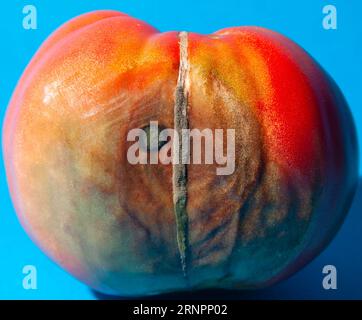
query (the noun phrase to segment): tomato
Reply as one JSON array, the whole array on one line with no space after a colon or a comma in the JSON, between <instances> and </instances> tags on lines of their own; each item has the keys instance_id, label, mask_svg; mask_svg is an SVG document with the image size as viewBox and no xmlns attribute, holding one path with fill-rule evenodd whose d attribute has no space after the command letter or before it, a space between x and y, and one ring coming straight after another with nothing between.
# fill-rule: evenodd
<instances>
[{"instance_id":1,"label":"tomato","mask_svg":"<svg viewBox=\"0 0 362 320\"><path fill-rule=\"evenodd\" d=\"M161 32L141 21L115 11L97 11L75 18L60 28L43 44L30 63L19 82L9 105L3 130L3 145L8 182L15 209L23 226L38 245L54 260L72 274L95 289L105 293L129 296L214 287L247 289L267 286L295 272L318 254L332 239L348 211L356 186L358 176L356 132L348 106L338 87L320 66L298 45L278 33L258 27L229 28L207 35L185 32ZM212 162L205 161L207 148L202 149L202 162L130 163L127 154L132 144L127 138L132 129L149 129L150 122L158 122L158 128L173 129L179 134L184 129L208 130L216 140L216 131L225 133L217 142L225 141L227 130L233 130L234 170L228 174L216 174L221 158L215 153ZM146 158L168 146L175 161L175 141L185 144L180 137L169 143L158 143L155 150L148 146L142 151ZM220 149L225 157L226 143ZM190 148L190 157L198 150Z\"/></svg>"}]
</instances>

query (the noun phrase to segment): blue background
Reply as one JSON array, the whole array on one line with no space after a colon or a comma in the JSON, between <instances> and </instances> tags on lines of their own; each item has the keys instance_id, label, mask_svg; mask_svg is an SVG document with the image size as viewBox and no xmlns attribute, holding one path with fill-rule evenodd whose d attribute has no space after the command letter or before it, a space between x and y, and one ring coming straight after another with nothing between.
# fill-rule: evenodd
<instances>
[{"instance_id":1,"label":"blue background","mask_svg":"<svg viewBox=\"0 0 362 320\"><path fill-rule=\"evenodd\" d=\"M256 1L228 0L219 1L203 0L183 0L182 12L178 1L162 0L84 0L80 1L68 0L30 0L26 1L9 0L1 3L0 29L2 34L0 56L0 117L3 119L6 108L15 85L25 67L39 46L54 29L74 16L97 9L115 9L146 21L163 31L180 30L209 33L225 27L244 25L256 25L266 27L282 33L294 40L307 50L334 78L344 93L351 107L357 127L359 139L362 142L362 112L361 108L362 80L362 28L361 24L362 0L336 0L272 1L260 0ZM286 298L333 299L362 299L362 219L361 215L362 201L362 184L360 184L352 209L336 238L322 254L304 269L287 280L268 289L250 293L236 292L207 292L189 295L190 298L207 297L251 298L282 299ZM95 295L85 286L73 278L53 263L32 243L19 224L10 200L1 155L0 168L0 250L0 299L94 299ZM24 290L22 286L22 266L31 264L38 268L38 290ZM322 286L322 267L328 264L335 265L338 271L338 290L324 290ZM325 30L322 26L322 7L328 4L336 5L338 15L338 30ZM22 8L28 4L35 5L38 11L38 30L25 30L22 26L23 15Z\"/></svg>"}]
</instances>

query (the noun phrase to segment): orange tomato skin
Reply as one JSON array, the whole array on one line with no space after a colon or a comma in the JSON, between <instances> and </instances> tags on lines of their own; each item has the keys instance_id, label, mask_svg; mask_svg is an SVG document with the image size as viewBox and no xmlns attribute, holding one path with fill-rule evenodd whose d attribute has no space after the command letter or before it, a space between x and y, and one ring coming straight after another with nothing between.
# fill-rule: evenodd
<instances>
[{"instance_id":1,"label":"orange tomato skin","mask_svg":"<svg viewBox=\"0 0 362 320\"><path fill-rule=\"evenodd\" d=\"M173 32L161 33L144 22L115 11L97 11L73 19L58 30L43 44L28 66L18 84L8 108L3 130L4 157L11 196L21 223L37 244L53 259L71 273L95 289L109 294L132 295L154 294L189 288L246 288L266 286L288 276L318 254L334 236L347 212L355 190L358 174L358 161L355 129L347 104L337 86L315 61L297 45L280 34L262 28L246 27L223 29L211 35L188 34L189 88L188 116L190 128L236 129L236 149L235 172L229 176L215 176L216 165L188 165L188 211L191 264L187 280L182 273L178 248L172 194L172 165L131 165L125 157L130 144L125 140L130 129L143 127L156 119L164 127L174 128L174 97L180 65L179 33Z\"/></svg>"}]
</instances>

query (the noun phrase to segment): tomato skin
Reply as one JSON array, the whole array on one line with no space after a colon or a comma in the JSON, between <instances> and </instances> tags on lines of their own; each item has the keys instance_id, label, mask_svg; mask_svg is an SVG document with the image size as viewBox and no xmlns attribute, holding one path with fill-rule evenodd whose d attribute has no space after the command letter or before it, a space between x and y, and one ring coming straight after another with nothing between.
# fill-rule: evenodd
<instances>
[{"instance_id":1,"label":"tomato skin","mask_svg":"<svg viewBox=\"0 0 362 320\"><path fill-rule=\"evenodd\" d=\"M130 129L143 127L154 119L165 127L174 127L174 97L180 65L179 32L161 33L144 22L115 11L96 11L76 18L61 27L43 44L26 69L16 88L8 108L3 130L3 149L9 188L19 220L32 238L49 256L72 274L95 289L109 294L128 295L153 294L188 288L251 288L269 285L295 272L318 254L333 238L349 209L358 180L358 154L355 128L346 102L336 84L310 56L292 41L277 33L259 27L240 27L221 30L211 35L188 34L189 90L189 128L236 129L236 170L231 176L215 176L216 165L188 165L188 203L191 265L187 282L181 270L172 200L172 165L134 166L127 162L126 155L129 146L125 138Z\"/></svg>"}]
</instances>

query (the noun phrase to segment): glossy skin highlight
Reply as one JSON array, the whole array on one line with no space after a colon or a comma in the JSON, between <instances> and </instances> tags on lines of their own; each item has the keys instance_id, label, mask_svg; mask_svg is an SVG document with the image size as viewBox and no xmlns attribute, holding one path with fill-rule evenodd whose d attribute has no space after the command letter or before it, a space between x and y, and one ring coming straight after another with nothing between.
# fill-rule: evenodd
<instances>
[{"instance_id":1,"label":"glossy skin highlight","mask_svg":"<svg viewBox=\"0 0 362 320\"><path fill-rule=\"evenodd\" d=\"M338 88L310 56L294 43L280 34L258 27L244 27L224 29L211 35L188 33L189 93L188 115L190 128L234 128L236 132L236 171L230 176L215 176L216 165L189 165L187 187L188 200L190 267L188 278L183 276L178 249L172 198L172 165L130 165L126 157L130 143L125 140L130 129L144 127L155 119L166 128L174 128L175 91L180 65L179 36L177 32L162 33L141 21L114 11L98 11L75 18L55 32L38 51L21 78L9 106L3 130L3 144L6 168L11 195L19 218L26 230L48 255L71 273L95 289L107 293L127 296L153 294L192 288L254 288L269 285L296 271L322 250L335 234L348 210L357 182L357 151L355 129L346 103Z\"/></svg>"}]
</instances>

